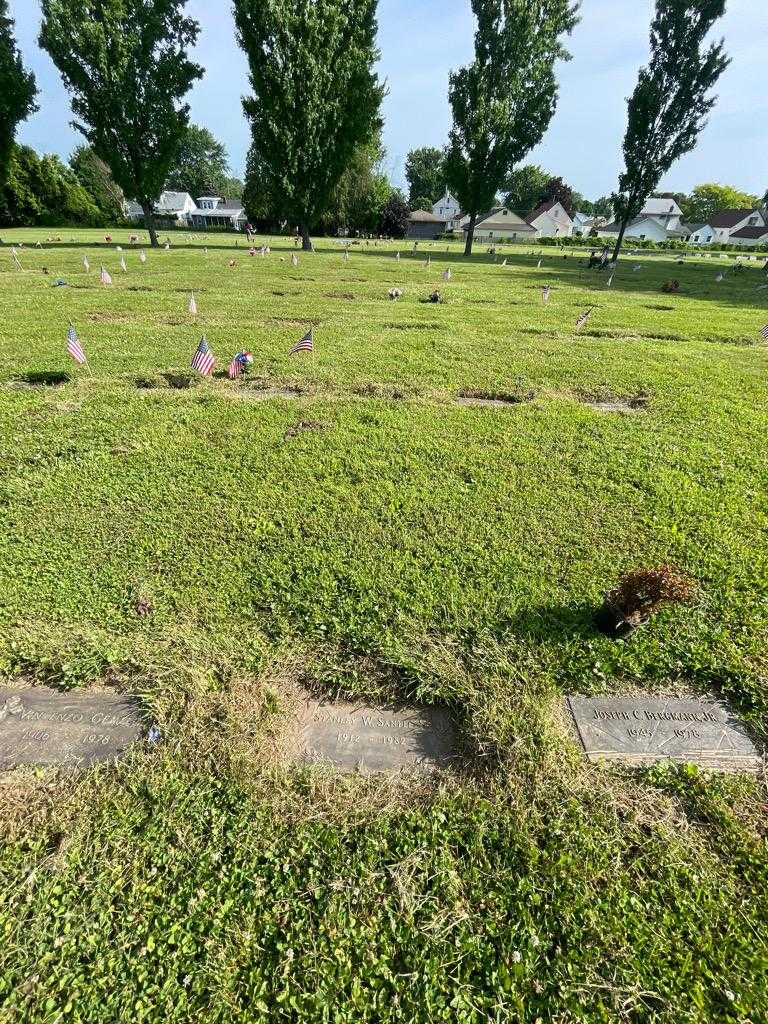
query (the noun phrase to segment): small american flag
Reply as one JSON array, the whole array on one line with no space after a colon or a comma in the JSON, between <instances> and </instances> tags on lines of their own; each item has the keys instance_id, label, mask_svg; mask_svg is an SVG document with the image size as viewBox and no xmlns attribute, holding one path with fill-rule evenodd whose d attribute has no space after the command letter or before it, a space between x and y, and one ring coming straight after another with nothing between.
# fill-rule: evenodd
<instances>
[{"instance_id":1,"label":"small american flag","mask_svg":"<svg viewBox=\"0 0 768 1024\"><path fill-rule=\"evenodd\" d=\"M451 280L452 274L451 270L448 268L443 272L442 277L445 282L449 282Z\"/></svg>"},{"instance_id":2,"label":"small american flag","mask_svg":"<svg viewBox=\"0 0 768 1024\"><path fill-rule=\"evenodd\" d=\"M296 253L293 253L291 258L291 262L293 267L298 267L299 263L299 259Z\"/></svg>"},{"instance_id":3,"label":"small american flag","mask_svg":"<svg viewBox=\"0 0 768 1024\"><path fill-rule=\"evenodd\" d=\"M305 336L290 349L290 354L294 354L303 351L308 351L313 352L314 350L313 329L312 328L304 335Z\"/></svg>"},{"instance_id":4,"label":"small american flag","mask_svg":"<svg viewBox=\"0 0 768 1024\"><path fill-rule=\"evenodd\" d=\"M344 252L344 261L347 262L349 261L349 252L350 251L346 250Z\"/></svg>"},{"instance_id":5,"label":"small american flag","mask_svg":"<svg viewBox=\"0 0 768 1024\"><path fill-rule=\"evenodd\" d=\"M123 272L127 272L127 268L126 263L124 257L121 257L120 262L120 267Z\"/></svg>"},{"instance_id":6,"label":"small american flag","mask_svg":"<svg viewBox=\"0 0 768 1024\"><path fill-rule=\"evenodd\" d=\"M542 290L542 300L545 305L549 302L551 291L551 286L547 285Z\"/></svg>"},{"instance_id":7,"label":"small american flag","mask_svg":"<svg viewBox=\"0 0 768 1024\"><path fill-rule=\"evenodd\" d=\"M83 266L86 273L88 273L90 269L90 264L88 259L86 255L83 258Z\"/></svg>"},{"instance_id":8,"label":"small american flag","mask_svg":"<svg viewBox=\"0 0 768 1024\"><path fill-rule=\"evenodd\" d=\"M537 264L537 269L541 269L542 264L542 260L540 258Z\"/></svg>"},{"instance_id":9,"label":"small american flag","mask_svg":"<svg viewBox=\"0 0 768 1024\"><path fill-rule=\"evenodd\" d=\"M71 323L67 333L67 349L70 356L79 364L87 364L87 359L74 327Z\"/></svg>"},{"instance_id":10,"label":"small american flag","mask_svg":"<svg viewBox=\"0 0 768 1024\"><path fill-rule=\"evenodd\" d=\"M716 278L716 282L719 283L723 281L724 280L724 276L722 272L718 274Z\"/></svg>"},{"instance_id":11,"label":"small american flag","mask_svg":"<svg viewBox=\"0 0 768 1024\"><path fill-rule=\"evenodd\" d=\"M113 284L111 276L104 266L102 264L100 276L100 280L103 285L109 285Z\"/></svg>"},{"instance_id":12,"label":"small american flag","mask_svg":"<svg viewBox=\"0 0 768 1024\"><path fill-rule=\"evenodd\" d=\"M507 266L507 259L505 258L500 266L505 267Z\"/></svg>"},{"instance_id":13,"label":"small american flag","mask_svg":"<svg viewBox=\"0 0 768 1024\"><path fill-rule=\"evenodd\" d=\"M614 276L615 275L611 274L607 282L607 287L609 288L611 287L613 282Z\"/></svg>"},{"instance_id":14,"label":"small american flag","mask_svg":"<svg viewBox=\"0 0 768 1024\"><path fill-rule=\"evenodd\" d=\"M203 376L207 376L211 374L216 361L205 336L203 336L193 357L191 365L193 369L198 371Z\"/></svg>"},{"instance_id":15,"label":"small american flag","mask_svg":"<svg viewBox=\"0 0 768 1024\"><path fill-rule=\"evenodd\" d=\"M762 329L760 333L762 338L767 341L768 341L768 325L767 325L762 328Z\"/></svg>"},{"instance_id":16,"label":"small american flag","mask_svg":"<svg viewBox=\"0 0 768 1024\"><path fill-rule=\"evenodd\" d=\"M142 251L139 256L140 261L142 264L146 263L147 258L146 253Z\"/></svg>"},{"instance_id":17,"label":"small american flag","mask_svg":"<svg viewBox=\"0 0 768 1024\"><path fill-rule=\"evenodd\" d=\"M242 353L238 353L229 364L228 371L229 379L233 380L239 377L243 372L243 362L241 358Z\"/></svg>"},{"instance_id":18,"label":"small american flag","mask_svg":"<svg viewBox=\"0 0 768 1024\"><path fill-rule=\"evenodd\" d=\"M400 261L401 257L400 252L398 251L395 256L396 261Z\"/></svg>"},{"instance_id":19,"label":"small american flag","mask_svg":"<svg viewBox=\"0 0 768 1024\"><path fill-rule=\"evenodd\" d=\"M581 314L577 320L576 325L577 332L587 321L591 315L593 309L589 309Z\"/></svg>"},{"instance_id":20,"label":"small american flag","mask_svg":"<svg viewBox=\"0 0 768 1024\"><path fill-rule=\"evenodd\" d=\"M193 316L197 316L198 310L196 300L194 294L195 293L191 293L189 302L188 307L188 312Z\"/></svg>"}]
</instances>

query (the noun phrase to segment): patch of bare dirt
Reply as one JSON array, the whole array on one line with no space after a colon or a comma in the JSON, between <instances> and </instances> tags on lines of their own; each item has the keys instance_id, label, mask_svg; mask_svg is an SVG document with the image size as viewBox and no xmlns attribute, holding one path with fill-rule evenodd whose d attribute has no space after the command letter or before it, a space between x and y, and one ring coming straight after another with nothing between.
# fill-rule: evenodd
<instances>
[{"instance_id":1,"label":"patch of bare dirt","mask_svg":"<svg viewBox=\"0 0 768 1024\"><path fill-rule=\"evenodd\" d=\"M517 405L528 403L535 399L535 394L532 390L515 393L488 391L476 389L463 389L458 394L455 400L457 405L496 408L506 408Z\"/></svg>"}]
</instances>

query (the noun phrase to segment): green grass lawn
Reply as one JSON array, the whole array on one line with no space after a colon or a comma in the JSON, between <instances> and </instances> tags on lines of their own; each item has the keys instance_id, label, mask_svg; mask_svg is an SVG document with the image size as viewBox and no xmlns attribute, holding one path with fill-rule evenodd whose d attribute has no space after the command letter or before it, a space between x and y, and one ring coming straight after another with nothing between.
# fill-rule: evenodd
<instances>
[{"instance_id":1,"label":"green grass lawn","mask_svg":"<svg viewBox=\"0 0 768 1024\"><path fill-rule=\"evenodd\" d=\"M0 1021L57 1022L547 1022L768 1022L768 876L765 779L707 776L687 768L600 769L583 763L564 723L561 698L567 692L711 692L728 699L763 741L768 730L767 348L759 339L768 311L761 261L736 274L732 258L675 261L671 254L623 258L610 291L579 253L504 247L505 267L481 247L466 261L457 245L408 243L354 248L348 263L332 240L291 266L292 242L271 238L272 255L252 258L232 236L174 237L171 251L150 251L143 266L124 232L42 231L3 231L0 268L0 675L75 688L107 682L142 695L163 729L164 744L74 780L27 772L0 789ZM448 703L460 713L478 752L478 772L428 783L347 777L281 764L266 753L297 682L326 694ZM698 582L695 604L667 610L625 644L606 640L591 625L603 593L627 569L673 562ZM253 351L253 373L243 382L219 377L173 388L204 332L223 372L237 350ZM75 368L65 351L67 323L75 323L93 372ZM590 401L648 399L640 411L608 414ZM460 404L463 391L513 399L505 408ZM315 331L315 357L288 354L311 324ZM72 378L58 385L35 382L64 371ZM113 288L98 283L101 262L114 277ZM662 295L661 284L674 276L681 293ZM592 317L577 335L575 319L592 306ZM24 241L17 270L8 246ZM420 303L437 286L445 302ZM186 312L194 290L200 315Z\"/></svg>"}]
</instances>

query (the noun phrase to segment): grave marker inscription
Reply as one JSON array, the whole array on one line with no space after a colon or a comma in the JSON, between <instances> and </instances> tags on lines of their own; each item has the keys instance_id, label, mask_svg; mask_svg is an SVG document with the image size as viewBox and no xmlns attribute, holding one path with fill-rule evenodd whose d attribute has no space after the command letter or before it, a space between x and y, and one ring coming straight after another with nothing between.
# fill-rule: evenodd
<instances>
[{"instance_id":1,"label":"grave marker inscription","mask_svg":"<svg viewBox=\"0 0 768 1024\"><path fill-rule=\"evenodd\" d=\"M297 717L296 754L303 762L331 764L346 771L391 772L413 767L428 768L445 767L457 756L455 728L449 712L439 708L404 706L381 708L346 702L326 703L309 700L302 705Z\"/></svg>"},{"instance_id":2,"label":"grave marker inscription","mask_svg":"<svg viewBox=\"0 0 768 1024\"><path fill-rule=\"evenodd\" d=\"M95 763L112 760L133 743L141 739L146 730L136 700L108 693L63 694L43 687L22 689L0 687L0 772L22 765L56 766L82 768Z\"/></svg>"},{"instance_id":3,"label":"grave marker inscription","mask_svg":"<svg viewBox=\"0 0 768 1024\"><path fill-rule=\"evenodd\" d=\"M591 762L616 760L637 764L648 764L660 761L692 762L704 767L725 770L754 770L760 766L762 759L739 719L723 703L710 699L641 696L598 698L571 696L567 701L587 757Z\"/></svg>"}]
</instances>

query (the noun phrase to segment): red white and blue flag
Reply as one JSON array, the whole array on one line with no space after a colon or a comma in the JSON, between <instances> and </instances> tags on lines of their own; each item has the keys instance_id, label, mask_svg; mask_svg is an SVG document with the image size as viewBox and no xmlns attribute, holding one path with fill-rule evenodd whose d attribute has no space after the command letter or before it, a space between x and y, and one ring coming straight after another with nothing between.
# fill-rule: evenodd
<instances>
[{"instance_id":1,"label":"red white and blue flag","mask_svg":"<svg viewBox=\"0 0 768 1024\"><path fill-rule=\"evenodd\" d=\"M549 301L551 293L551 286L547 285L542 288L542 300L544 304L547 304Z\"/></svg>"},{"instance_id":2,"label":"red white and blue flag","mask_svg":"<svg viewBox=\"0 0 768 1024\"><path fill-rule=\"evenodd\" d=\"M102 284L106 286L112 285L112 277L102 264L100 275L100 280Z\"/></svg>"},{"instance_id":3,"label":"red white and blue flag","mask_svg":"<svg viewBox=\"0 0 768 1024\"><path fill-rule=\"evenodd\" d=\"M229 365L228 370L228 375L230 379L235 379L242 375L246 368L250 366L253 362L253 355L249 352L238 352Z\"/></svg>"},{"instance_id":4,"label":"red white and blue flag","mask_svg":"<svg viewBox=\"0 0 768 1024\"><path fill-rule=\"evenodd\" d=\"M206 338L203 336L193 357L191 365L194 370L198 371L201 375L206 376L210 375L216 362L215 357L211 350Z\"/></svg>"},{"instance_id":5,"label":"red white and blue flag","mask_svg":"<svg viewBox=\"0 0 768 1024\"><path fill-rule=\"evenodd\" d=\"M301 340L294 345L290 350L290 354L294 354L303 351L308 351L313 352L314 350L313 329L310 329Z\"/></svg>"},{"instance_id":6,"label":"red white and blue flag","mask_svg":"<svg viewBox=\"0 0 768 1024\"><path fill-rule=\"evenodd\" d=\"M593 309L589 309L581 314L577 320L576 325L576 330L579 330L587 321L591 315Z\"/></svg>"},{"instance_id":7,"label":"red white and blue flag","mask_svg":"<svg viewBox=\"0 0 768 1024\"><path fill-rule=\"evenodd\" d=\"M763 339L767 341L768 341L768 325L767 325L762 328L761 332L760 332Z\"/></svg>"},{"instance_id":8,"label":"red white and blue flag","mask_svg":"<svg viewBox=\"0 0 768 1024\"><path fill-rule=\"evenodd\" d=\"M74 327L71 323L67 333L67 349L70 356L79 364L87 364L87 359Z\"/></svg>"}]
</instances>

